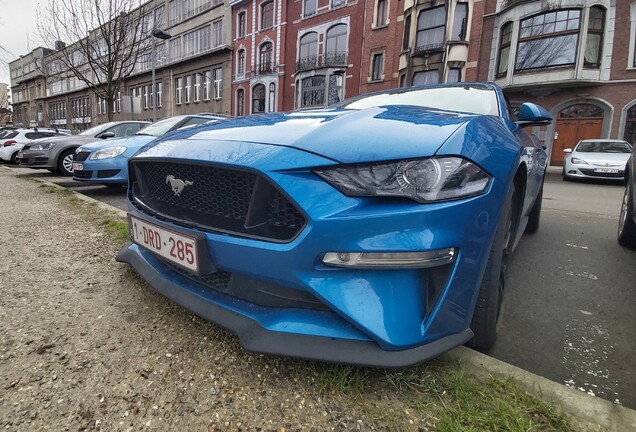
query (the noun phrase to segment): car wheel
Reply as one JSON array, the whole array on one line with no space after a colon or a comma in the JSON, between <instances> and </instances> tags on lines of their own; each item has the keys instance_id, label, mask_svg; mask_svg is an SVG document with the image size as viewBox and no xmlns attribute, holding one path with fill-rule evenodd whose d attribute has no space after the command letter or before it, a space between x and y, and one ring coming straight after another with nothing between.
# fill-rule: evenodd
<instances>
[{"instance_id":1,"label":"car wheel","mask_svg":"<svg viewBox=\"0 0 636 432\"><path fill-rule=\"evenodd\" d=\"M503 297L507 265L514 238L515 226L513 212L514 199L516 191L513 185L510 191L503 211L505 212L499 223L489 255L484 274L479 291L476 305L470 327L474 334L473 339L467 343L467 346L486 353L494 346L503 312Z\"/></svg>"},{"instance_id":2,"label":"car wheel","mask_svg":"<svg viewBox=\"0 0 636 432\"><path fill-rule=\"evenodd\" d=\"M18 162L17 155L18 157L18 152L16 151L11 155L10 162L12 164L17 164Z\"/></svg>"},{"instance_id":3,"label":"car wheel","mask_svg":"<svg viewBox=\"0 0 636 432\"><path fill-rule=\"evenodd\" d=\"M632 248L636 248L636 224L633 219L634 217L634 207L632 190L633 182L628 182L625 191L621 207L618 228L618 241L620 245Z\"/></svg>"},{"instance_id":4,"label":"car wheel","mask_svg":"<svg viewBox=\"0 0 636 432\"><path fill-rule=\"evenodd\" d=\"M73 163L73 159L74 149L64 151L59 157L58 160L58 166L57 168L60 174L66 176L73 176L73 171L72 167Z\"/></svg>"},{"instance_id":5,"label":"car wheel","mask_svg":"<svg viewBox=\"0 0 636 432\"><path fill-rule=\"evenodd\" d=\"M542 200L544 184L542 181L539 192L536 198L533 206L530 212L528 222L526 226L525 232L529 233L533 233L537 232L540 224L540 220L542 205Z\"/></svg>"}]
</instances>

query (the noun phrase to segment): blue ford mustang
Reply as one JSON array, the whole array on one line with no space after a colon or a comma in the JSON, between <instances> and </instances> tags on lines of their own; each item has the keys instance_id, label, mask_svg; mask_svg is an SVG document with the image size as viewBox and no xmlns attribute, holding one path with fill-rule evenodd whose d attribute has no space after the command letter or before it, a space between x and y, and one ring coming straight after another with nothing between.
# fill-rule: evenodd
<instances>
[{"instance_id":1,"label":"blue ford mustang","mask_svg":"<svg viewBox=\"0 0 636 432\"><path fill-rule=\"evenodd\" d=\"M360 96L330 108L239 118L171 135L147 145L129 161L129 221L131 241L117 256L118 261L130 263L156 290L199 315L235 332L246 349L258 352L337 362L387 367L414 365L464 343L485 351L494 345L503 296L506 265L522 233L538 229L547 153L521 126L549 124L551 115L537 105L525 103L514 116L500 88L491 84L465 83L393 90Z\"/></svg>"}]
</instances>

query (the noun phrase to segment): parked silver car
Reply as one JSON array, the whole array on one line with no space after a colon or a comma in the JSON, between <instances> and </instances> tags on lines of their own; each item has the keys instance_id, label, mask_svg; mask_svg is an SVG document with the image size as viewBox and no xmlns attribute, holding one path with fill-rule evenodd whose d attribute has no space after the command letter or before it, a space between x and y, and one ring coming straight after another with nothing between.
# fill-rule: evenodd
<instances>
[{"instance_id":1,"label":"parked silver car","mask_svg":"<svg viewBox=\"0 0 636 432\"><path fill-rule=\"evenodd\" d=\"M636 249L636 213L634 205L636 201L636 149L633 149L631 156L627 164L625 175L625 181L626 185L619 218L618 233L618 243L624 246Z\"/></svg>"},{"instance_id":2,"label":"parked silver car","mask_svg":"<svg viewBox=\"0 0 636 432\"><path fill-rule=\"evenodd\" d=\"M51 171L58 171L61 175L72 176L73 155L76 149L82 145L94 142L102 139L126 137L134 134L150 123L149 122L139 121L121 121L119 122L111 122L96 126L73 136L52 138L48 140L44 140L32 145L26 145L17 156L21 166L37 169L47 169Z\"/></svg>"},{"instance_id":3,"label":"parked silver car","mask_svg":"<svg viewBox=\"0 0 636 432\"><path fill-rule=\"evenodd\" d=\"M564 180L587 178L619 180L623 181L625 174L625 167L632 151L632 146L624 140L602 139L587 139L579 141L574 149L563 149L568 154L565 156L562 175Z\"/></svg>"}]
</instances>

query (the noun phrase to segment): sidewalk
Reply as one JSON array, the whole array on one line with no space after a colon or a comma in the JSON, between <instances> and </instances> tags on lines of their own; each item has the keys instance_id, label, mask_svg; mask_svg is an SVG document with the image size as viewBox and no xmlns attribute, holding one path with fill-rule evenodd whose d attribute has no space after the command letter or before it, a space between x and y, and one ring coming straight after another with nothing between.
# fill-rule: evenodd
<instances>
[{"instance_id":1,"label":"sidewalk","mask_svg":"<svg viewBox=\"0 0 636 432\"><path fill-rule=\"evenodd\" d=\"M17 171L0 166L0 199L4 221L15 221L15 226L0 235L0 243L6 259L0 261L0 365L3 371L3 395L0 401L0 419L13 418L11 425L0 424L10 430L31 430L46 427L53 429L82 426L107 430L135 429L146 424L168 431L157 412L165 416L183 409L196 418L197 397L224 401L217 407L233 419L245 404L258 404L260 399L245 395L246 389L283 386L279 400L281 416L297 415L297 399L293 385L286 390L287 383L266 386L258 368L247 372L244 362L287 367L285 361L245 353L226 332L193 317L148 289L125 267L113 262L116 249L94 225L108 218L118 219L125 215L122 211L73 192L77 198L92 203L100 217L86 216L64 209L63 199L56 194L42 195L42 189L52 191L61 187L39 180L42 184L14 177ZM575 431L594 431L623 432L636 431L636 411L605 401L543 378L477 352L462 347L442 356L448 359L459 359L477 375L513 376L530 392L566 413ZM192 333L200 334L202 326L217 339L224 350L215 352ZM237 399L231 402L211 394L212 390ZM227 382L234 372L239 374L238 382ZM172 402L180 399L186 407ZM112 421L120 417L122 425Z\"/></svg>"}]
</instances>

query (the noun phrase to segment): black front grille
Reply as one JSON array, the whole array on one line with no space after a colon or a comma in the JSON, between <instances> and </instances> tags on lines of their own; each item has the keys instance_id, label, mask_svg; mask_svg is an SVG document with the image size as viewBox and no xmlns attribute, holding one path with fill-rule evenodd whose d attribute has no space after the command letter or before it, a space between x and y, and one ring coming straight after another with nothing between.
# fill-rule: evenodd
<instances>
[{"instance_id":1,"label":"black front grille","mask_svg":"<svg viewBox=\"0 0 636 432\"><path fill-rule=\"evenodd\" d=\"M200 227L201 229L281 242L291 241L305 225L305 218L292 203L265 178L251 171L200 164L190 164L159 161L138 160L131 163L130 170L133 203L141 210L154 215L186 225Z\"/></svg>"},{"instance_id":2,"label":"black front grille","mask_svg":"<svg viewBox=\"0 0 636 432\"><path fill-rule=\"evenodd\" d=\"M85 170L74 170L73 172L73 176L77 178L88 179L89 179L92 177L93 171Z\"/></svg>"},{"instance_id":3,"label":"black front grille","mask_svg":"<svg viewBox=\"0 0 636 432\"><path fill-rule=\"evenodd\" d=\"M91 152L85 151L83 152L75 153L73 156L73 160L78 162L85 161L90 153Z\"/></svg>"},{"instance_id":4,"label":"black front grille","mask_svg":"<svg viewBox=\"0 0 636 432\"><path fill-rule=\"evenodd\" d=\"M99 170L97 173L97 177L100 178L108 178L113 177L119 174L121 170Z\"/></svg>"}]
</instances>

